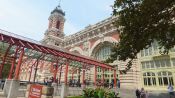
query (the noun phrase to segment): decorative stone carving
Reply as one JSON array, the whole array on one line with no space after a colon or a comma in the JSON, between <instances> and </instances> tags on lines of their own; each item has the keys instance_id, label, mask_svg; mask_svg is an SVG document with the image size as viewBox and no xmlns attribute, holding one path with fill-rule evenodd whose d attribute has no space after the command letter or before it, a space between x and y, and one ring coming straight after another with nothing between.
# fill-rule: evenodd
<instances>
[{"instance_id":1,"label":"decorative stone carving","mask_svg":"<svg viewBox=\"0 0 175 98\"><path fill-rule=\"evenodd\" d=\"M89 41L87 41L83 43L83 49L84 51L88 51L89 49Z\"/></svg>"}]
</instances>

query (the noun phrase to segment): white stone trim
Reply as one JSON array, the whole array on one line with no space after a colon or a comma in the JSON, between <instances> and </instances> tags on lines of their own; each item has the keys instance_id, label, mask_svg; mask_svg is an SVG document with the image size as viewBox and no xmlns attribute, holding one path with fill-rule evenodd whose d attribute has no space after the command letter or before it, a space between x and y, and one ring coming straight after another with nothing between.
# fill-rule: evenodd
<instances>
[{"instance_id":1,"label":"white stone trim","mask_svg":"<svg viewBox=\"0 0 175 98\"><path fill-rule=\"evenodd\" d=\"M111 37L107 36L109 37L104 37L103 42L117 43L118 43L118 40L114 39L116 38ZM94 49L95 49L97 45L101 43L101 39L98 39L93 45L91 49L90 47L89 56L92 56L92 53Z\"/></svg>"},{"instance_id":2,"label":"white stone trim","mask_svg":"<svg viewBox=\"0 0 175 98\"><path fill-rule=\"evenodd\" d=\"M74 47L69 50L70 52L74 51L78 51L82 56L83 54L83 50L79 47Z\"/></svg>"}]
</instances>

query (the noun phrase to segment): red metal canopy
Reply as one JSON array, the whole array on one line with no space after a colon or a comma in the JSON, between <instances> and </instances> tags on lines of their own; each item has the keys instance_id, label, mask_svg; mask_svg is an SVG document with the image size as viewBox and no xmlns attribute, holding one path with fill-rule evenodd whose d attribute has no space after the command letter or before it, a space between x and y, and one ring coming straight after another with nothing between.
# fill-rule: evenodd
<instances>
[{"instance_id":1,"label":"red metal canopy","mask_svg":"<svg viewBox=\"0 0 175 98\"><path fill-rule=\"evenodd\" d=\"M48 46L44 45L39 42L32 39L27 38L10 32L6 31L0 29L0 41L2 41L13 45L22 47L38 51L43 53L50 54L52 55L61 57L76 61L84 63L91 65L94 65L100 67L111 69L113 69L113 67L107 64L105 64L96 60L92 59L91 58L80 55L78 55L71 53L67 51L63 51L63 49L55 49Z\"/></svg>"}]
</instances>

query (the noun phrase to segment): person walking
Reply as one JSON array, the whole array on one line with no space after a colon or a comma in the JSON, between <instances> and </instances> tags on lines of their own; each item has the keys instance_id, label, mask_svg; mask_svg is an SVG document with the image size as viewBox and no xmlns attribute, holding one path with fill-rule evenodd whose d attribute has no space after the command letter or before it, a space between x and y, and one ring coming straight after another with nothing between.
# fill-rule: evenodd
<instances>
[{"instance_id":1,"label":"person walking","mask_svg":"<svg viewBox=\"0 0 175 98\"><path fill-rule=\"evenodd\" d=\"M170 98L174 98L174 89L172 85L170 84L167 89L168 89L169 94Z\"/></svg>"},{"instance_id":2,"label":"person walking","mask_svg":"<svg viewBox=\"0 0 175 98\"><path fill-rule=\"evenodd\" d=\"M139 98L140 98L140 93L141 93L139 89L136 89L135 94L136 92L136 97Z\"/></svg>"},{"instance_id":3,"label":"person walking","mask_svg":"<svg viewBox=\"0 0 175 98\"><path fill-rule=\"evenodd\" d=\"M145 98L148 98L149 94L147 90L145 93Z\"/></svg>"},{"instance_id":4,"label":"person walking","mask_svg":"<svg viewBox=\"0 0 175 98\"><path fill-rule=\"evenodd\" d=\"M120 88L120 80L118 78L117 83L117 87Z\"/></svg>"},{"instance_id":5,"label":"person walking","mask_svg":"<svg viewBox=\"0 0 175 98\"><path fill-rule=\"evenodd\" d=\"M140 98L146 98L146 93L144 89L145 88L141 88L140 94Z\"/></svg>"}]
</instances>

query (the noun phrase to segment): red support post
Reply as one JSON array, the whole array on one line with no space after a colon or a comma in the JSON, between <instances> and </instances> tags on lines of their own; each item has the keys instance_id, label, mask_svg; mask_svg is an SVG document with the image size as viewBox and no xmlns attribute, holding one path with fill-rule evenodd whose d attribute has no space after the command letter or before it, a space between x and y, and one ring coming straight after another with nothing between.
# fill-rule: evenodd
<instances>
[{"instance_id":1,"label":"red support post","mask_svg":"<svg viewBox=\"0 0 175 98\"><path fill-rule=\"evenodd\" d=\"M82 80L82 84L85 85L85 69L83 69L83 73Z\"/></svg>"},{"instance_id":2,"label":"red support post","mask_svg":"<svg viewBox=\"0 0 175 98\"><path fill-rule=\"evenodd\" d=\"M22 48L21 51L18 63L15 70L15 75L14 79L18 80L19 78L19 74L22 61L24 54L24 48Z\"/></svg>"},{"instance_id":3,"label":"red support post","mask_svg":"<svg viewBox=\"0 0 175 98\"><path fill-rule=\"evenodd\" d=\"M97 73L97 66L95 66L94 73L94 85L96 86Z\"/></svg>"},{"instance_id":4,"label":"red support post","mask_svg":"<svg viewBox=\"0 0 175 98\"><path fill-rule=\"evenodd\" d=\"M57 64L55 67L56 67L54 71L54 80L53 80L55 84L56 82L56 78L58 70L58 61Z\"/></svg>"},{"instance_id":5,"label":"red support post","mask_svg":"<svg viewBox=\"0 0 175 98\"><path fill-rule=\"evenodd\" d=\"M114 86L116 89L116 70L114 70Z\"/></svg>"},{"instance_id":6,"label":"red support post","mask_svg":"<svg viewBox=\"0 0 175 98\"><path fill-rule=\"evenodd\" d=\"M31 75L33 70L32 67L34 66L31 66L30 71L29 80L28 80L30 84L31 79Z\"/></svg>"},{"instance_id":7,"label":"red support post","mask_svg":"<svg viewBox=\"0 0 175 98\"><path fill-rule=\"evenodd\" d=\"M29 83L31 80L31 75L33 71L33 66L37 63L37 59L35 62L32 62L32 66L30 68L30 72L29 79ZM28 66L29 66L29 65L28 64Z\"/></svg>"},{"instance_id":8,"label":"red support post","mask_svg":"<svg viewBox=\"0 0 175 98\"><path fill-rule=\"evenodd\" d=\"M12 76L14 68L16 61L17 54L19 49L21 48L19 47L17 47L13 58L12 63L8 77L8 79L12 79Z\"/></svg>"},{"instance_id":9,"label":"red support post","mask_svg":"<svg viewBox=\"0 0 175 98\"><path fill-rule=\"evenodd\" d=\"M102 82L104 85L104 68L102 68Z\"/></svg>"},{"instance_id":10,"label":"red support post","mask_svg":"<svg viewBox=\"0 0 175 98\"><path fill-rule=\"evenodd\" d=\"M35 70L34 75L34 80L33 81L35 82L37 74L37 73L39 62L40 61L39 58L37 58L36 63L35 67L34 65L35 69L34 67Z\"/></svg>"},{"instance_id":11,"label":"red support post","mask_svg":"<svg viewBox=\"0 0 175 98\"><path fill-rule=\"evenodd\" d=\"M69 62L66 62L65 73L65 85L67 85L68 75L68 70Z\"/></svg>"},{"instance_id":12,"label":"red support post","mask_svg":"<svg viewBox=\"0 0 175 98\"><path fill-rule=\"evenodd\" d=\"M59 80L59 85L61 82L61 77L62 69L62 65L60 65L60 69Z\"/></svg>"},{"instance_id":13,"label":"red support post","mask_svg":"<svg viewBox=\"0 0 175 98\"><path fill-rule=\"evenodd\" d=\"M7 49L4 55L0 68L0 79L2 79L2 73L4 65L6 61L6 56L7 58L8 52L9 52L11 47L13 46L10 44Z\"/></svg>"},{"instance_id":14,"label":"red support post","mask_svg":"<svg viewBox=\"0 0 175 98\"><path fill-rule=\"evenodd\" d=\"M74 73L72 73L72 81L74 78Z\"/></svg>"},{"instance_id":15,"label":"red support post","mask_svg":"<svg viewBox=\"0 0 175 98\"><path fill-rule=\"evenodd\" d=\"M74 73L78 71L77 70L78 69L73 70L72 75L72 81L74 78Z\"/></svg>"}]
</instances>

